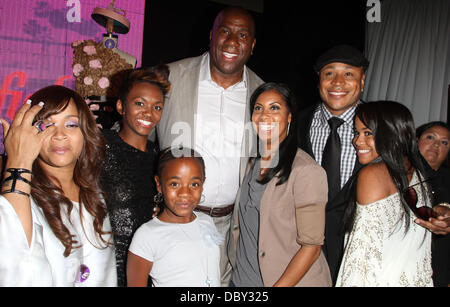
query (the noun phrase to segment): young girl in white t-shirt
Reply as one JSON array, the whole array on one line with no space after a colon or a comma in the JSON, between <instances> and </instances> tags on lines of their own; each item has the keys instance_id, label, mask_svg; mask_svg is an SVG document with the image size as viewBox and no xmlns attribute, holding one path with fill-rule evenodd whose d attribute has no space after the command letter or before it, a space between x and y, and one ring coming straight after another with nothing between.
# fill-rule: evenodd
<instances>
[{"instance_id":1,"label":"young girl in white t-shirt","mask_svg":"<svg viewBox=\"0 0 450 307\"><path fill-rule=\"evenodd\" d=\"M184 148L185 149L166 149L161 154L155 179L160 198L165 202L160 214L150 221L142 225L135 233L129 251L127 265L127 278L128 286L147 286L148 275L150 275L154 286L181 287L185 286L196 287L220 286L220 271L219 264L220 258L219 245L223 239L217 231L212 220L208 215L198 212L193 212L200 201L205 179L205 169L204 162L201 156L192 150Z\"/></svg>"}]
</instances>

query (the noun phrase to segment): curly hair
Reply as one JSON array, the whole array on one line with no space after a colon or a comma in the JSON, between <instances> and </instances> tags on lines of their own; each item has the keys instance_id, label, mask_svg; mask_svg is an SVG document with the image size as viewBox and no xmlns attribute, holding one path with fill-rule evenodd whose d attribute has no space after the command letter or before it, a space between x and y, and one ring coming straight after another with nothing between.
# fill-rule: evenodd
<instances>
[{"instance_id":1,"label":"curly hair","mask_svg":"<svg viewBox=\"0 0 450 307\"><path fill-rule=\"evenodd\" d=\"M86 209L94 218L93 227L101 241L107 245L112 244L101 237L109 233L103 230L103 223L107 215L106 207L103 201L103 193L99 184L102 162L105 156L105 141L84 99L77 92L62 86L48 86L37 91L30 97L33 106L41 101L46 102L43 108L36 116L34 121L45 119L52 115L60 113L66 109L70 101L74 102L79 113L80 127L83 137L83 148L74 168L73 178L75 183L80 189L79 193L80 209L80 218L82 218L82 208ZM69 216L73 206L72 201L65 196L60 185L54 183L59 181L53 176L45 171L37 158L32 166L33 177L31 183L31 194L36 203L42 210L53 232L65 247L64 256L67 257L78 242L74 238L63 222L61 214L61 208L66 205Z\"/></svg>"}]
</instances>

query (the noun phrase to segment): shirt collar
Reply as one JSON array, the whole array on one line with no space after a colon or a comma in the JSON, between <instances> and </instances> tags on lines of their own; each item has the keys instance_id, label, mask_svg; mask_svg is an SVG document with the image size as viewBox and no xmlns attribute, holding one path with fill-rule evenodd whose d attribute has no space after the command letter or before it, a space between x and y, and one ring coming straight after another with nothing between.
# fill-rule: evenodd
<instances>
[{"instance_id":1,"label":"shirt collar","mask_svg":"<svg viewBox=\"0 0 450 307\"><path fill-rule=\"evenodd\" d=\"M199 82L207 82L217 85L215 86L220 86L212 80L210 69L210 57L209 52L205 52L202 57L200 69ZM244 66L243 75L243 80L235 84L231 87L229 88L235 88L242 87L247 88L248 80L247 66Z\"/></svg>"},{"instance_id":2,"label":"shirt collar","mask_svg":"<svg viewBox=\"0 0 450 307\"><path fill-rule=\"evenodd\" d=\"M349 125L353 128L353 123L356 107L361 103L360 99L356 104L339 116L336 116L339 118L343 120L344 120L345 124ZM323 102L320 106L320 120L321 118L323 125L327 124L328 126L328 120L333 116L329 110L324 106Z\"/></svg>"}]
</instances>

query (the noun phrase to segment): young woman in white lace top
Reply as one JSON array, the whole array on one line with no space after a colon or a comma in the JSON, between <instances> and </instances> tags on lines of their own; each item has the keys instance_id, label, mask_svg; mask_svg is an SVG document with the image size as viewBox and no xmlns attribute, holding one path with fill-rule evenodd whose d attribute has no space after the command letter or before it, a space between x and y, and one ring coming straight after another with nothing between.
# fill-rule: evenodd
<instances>
[{"instance_id":1,"label":"young woman in white lace top","mask_svg":"<svg viewBox=\"0 0 450 307\"><path fill-rule=\"evenodd\" d=\"M389 101L362 103L356 110L354 144L361 164L366 165L359 173L355 190L355 198L349 206L347 214L347 230L344 254L336 285L341 286L432 286L431 251L431 233L414 222L420 212L415 209L424 206L430 206L426 185L423 181L423 170L417 147L413 120L410 111L404 106L398 103ZM414 195L415 199L407 196L406 192Z\"/></svg>"}]
</instances>

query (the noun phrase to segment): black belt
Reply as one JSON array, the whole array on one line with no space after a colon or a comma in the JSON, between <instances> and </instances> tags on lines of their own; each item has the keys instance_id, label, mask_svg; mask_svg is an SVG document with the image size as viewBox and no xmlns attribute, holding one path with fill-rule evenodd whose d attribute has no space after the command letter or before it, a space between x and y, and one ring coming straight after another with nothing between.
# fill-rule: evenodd
<instances>
[{"instance_id":1,"label":"black belt","mask_svg":"<svg viewBox=\"0 0 450 307\"><path fill-rule=\"evenodd\" d=\"M229 215L233 210L234 208L234 204L223 207L208 207L197 205L195 209L193 210L205 213L212 217L221 217Z\"/></svg>"}]
</instances>

